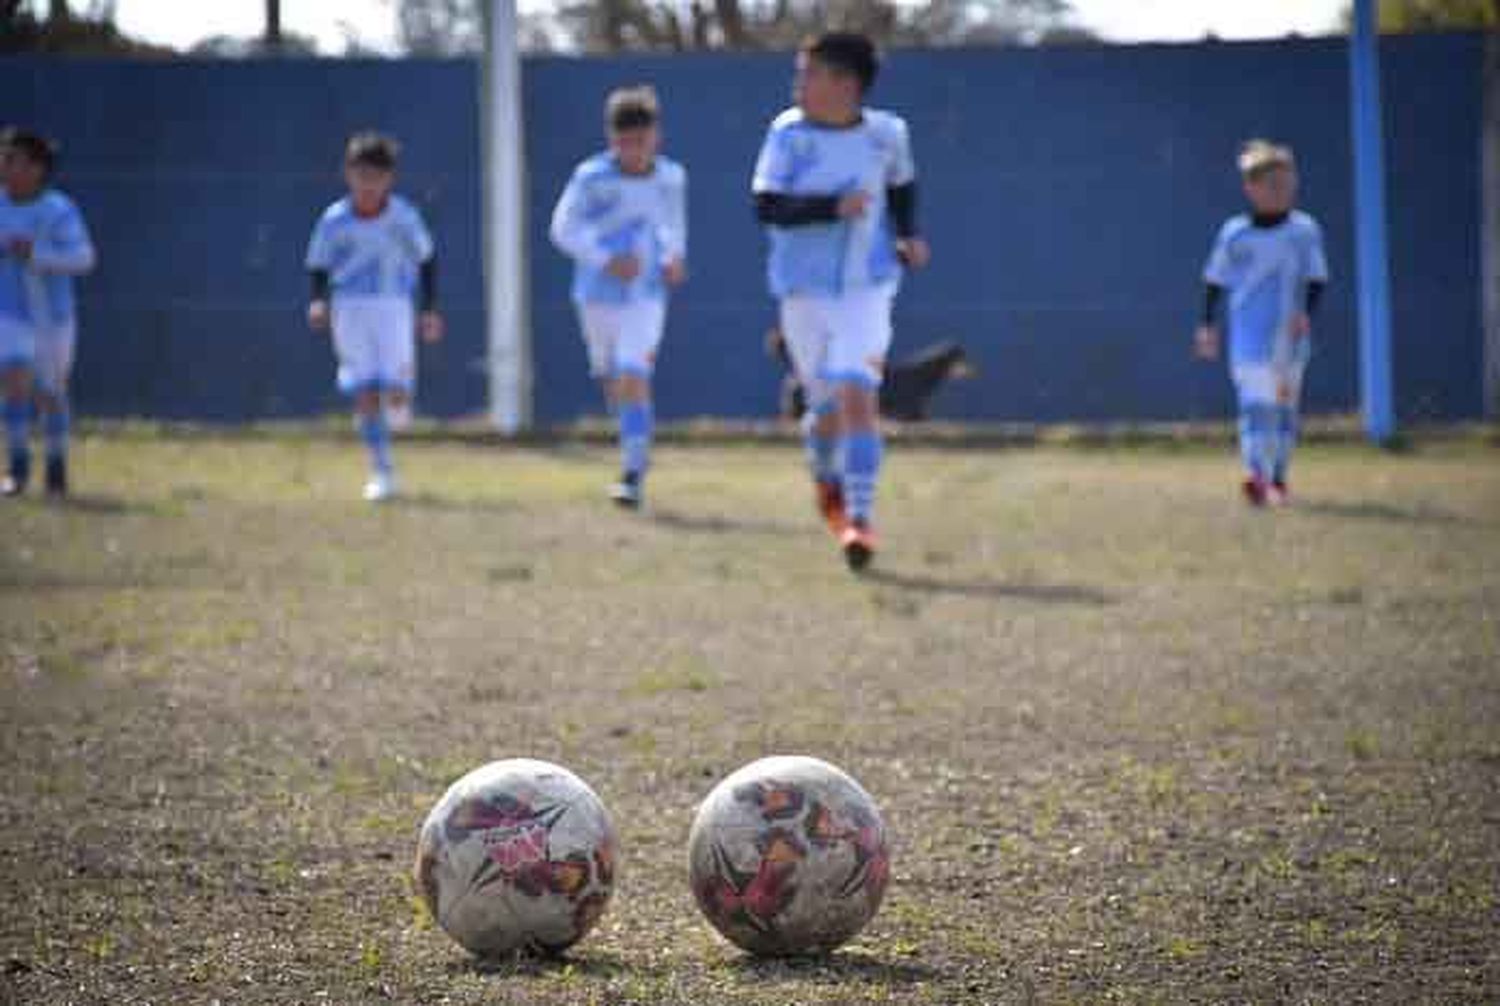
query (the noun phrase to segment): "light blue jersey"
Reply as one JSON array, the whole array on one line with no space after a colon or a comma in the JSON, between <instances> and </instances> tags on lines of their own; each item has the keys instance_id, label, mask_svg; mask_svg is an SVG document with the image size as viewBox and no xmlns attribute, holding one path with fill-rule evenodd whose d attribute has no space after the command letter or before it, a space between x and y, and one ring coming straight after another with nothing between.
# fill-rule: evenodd
<instances>
[{"instance_id":1,"label":"light blue jersey","mask_svg":"<svg viewBox=\"0 0 1500 1006\"><path fill-rule=\"evenodd\" d=\"M357 216L349 196L335 202L322 214L313 231L305 262L309 270L327 270L330 276L330 286L333 298L412 297L416 288L419 266L434 255L433 240L418 211L406 200L393 194L381 214L370 219Z\"/></svg>"},{"instance_id":2,"label":"light blue jersey","mask_svg":"<svg viewBox=\"0 0 1500 1006\"><path fill-rule=\"evenodd\" d=\"M1226 288L1229 292L1228 325L1229 362L1232 367L1288 362L1292 353L1289 323L1303 308L1306 288L1309 281L1327 282L1327 268L1320 227L1311 215L1295 210L1282 223L1269 227L1257 227L1248 213L1227 220L1219 232L1204 271L1204 281Z\"/></svg>"},{"instance_id":3,"label":"light blue jersey","mask_svg":"<svg viewBox=\"0 0 1500 1006\"><path fill-rule=\"evenodd\" d=\"M685 260L687 244L686 171L680 164L659 155L650 174L631 175L622 171L611 153L603 152L583 161L575 170L554 209L549 233L555 245L576 262L570 295L578 304L620 304L665 298L667 290L662 268L671 260ZM605 266L614 256L633 254L642 266L638 276L628 282L607 273Z\"/></svg>"},{"instance_id":4,"label":"light blue jersey","mask_svg":"<svg viewBox=\"0 0 1500 1006\"><path fill-rule=\"evenodd\" d=\"M769 226L770 244L768 279L774 296L809 295L836 296L850 290L881 286L898 281L901 271L888 214L886 189L914 181L916 173L906 123L897 114L865 108L857 124L843 128L816 125L795 107L780 114L771 125L757 160L752 186L754 192L801 196L843 196L862 190L870 199L863 215L850 220L790 227Z\"/></svg>"},{"instance_id":5,"label":"light blue jersey","mask_svg":"<svg viewBox=\"0 0 1500 1006\"><path fill-rule=\"evenodd\" d=\"M44 189L35 199L18 203L0 191L0 319L43 331L67 326L75 322L76 310L72 277L88 273L95 265L95 252L81 213L71 199L55 189ZM19 237L32 241L30 260L24 261L7 251L9 243Z\"/></svg>"}]
</instances>

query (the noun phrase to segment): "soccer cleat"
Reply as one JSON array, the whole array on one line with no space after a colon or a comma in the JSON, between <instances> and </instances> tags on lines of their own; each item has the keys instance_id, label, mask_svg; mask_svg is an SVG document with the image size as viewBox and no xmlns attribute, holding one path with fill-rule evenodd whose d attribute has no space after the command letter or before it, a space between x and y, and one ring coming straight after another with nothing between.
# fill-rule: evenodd
<instances>
[{"instance_id":1,"label":"soccer cleat","mask_svg":"<svg viewBox=\"0 0 1500 1006\"><path fill-rule=\"evenodd\" d=\"M866 522L859 521L851 521L844 526L839 538L846 562L851 570L857 573L865 569L873 558L876 551L876 539L873 531Z\"/></svg>"},{"instance_id":2,"label":"soccer cleat","mask_svg":"<svg viewBox=\"0 0 1500 1006\"><path fill-rule=\"evenodd\" d=\"M1283 507L1291 505L1291 495L1289 487L1285 480L1276 480L1271 483L1266 492L1267 501L1273 506Z\"/></svg>"},{"instance_id":3,"label":"soccer cleat","mask_svg":"<svg viewBox=\"0 0 1500 1006\"><path fill-rule=\"evenodd\" d=\"M66 496L68 492L68 476L66 459L59 456L47 458L45 468L45 490L48 496L60 498Z\"/></svg>"},{"instance_id":4,"label":"soccer cleat","mask_svg":"<svg viewBox=\"0 0 1500 1006\"><path fill-rule=\"evenodd\" d=\"M817 481L815 485L817 509L831 532L837 537L842 535L848 523L848 519L841 485L835 481Z\"/></svg>"},{"instance_id":5,"label":"soccer cleat","mask_svg":"<svg viewBox=\"0 0 1500 1006\"><path fill-rule=\"evenodd\" d=\"M621 475L620 480L610 486L608 493L610 499L619 507L632 510L639 509L643 500L643 493L639 473L627 472Z\"/></svg>"},{"instance_id":6,"label":"soccer cleat","mask_svg":"<svg viewBox=\"0 0 1500 1006\"><path fill-rule=\"evenodd\" d=\"M389 429L399 432L409 430L414 420L414 412L411 400L398 403L387 403L384 408L384 413Z\"/></svg>"},{"instance_id":7,"label":"soccer cleat","mask_svg":"<svg viewBox=\"0 0 1500 1006\"><path fill-rule=\"evenodd\" d=\"M22 452L15 452L11 455L8 475L0 483L0 496L7 497L16 497L21 495L25 492L30 476L30 463L29 454Z\"/></svg>"},{"instance_id":8,"label":"soccer cleat","mask_svg":"<svg viewBox=\"0 0 1500 1006\"><path fill-rule=\"evenodd\" d=\"M1267 499L1267 487L1265 482L1258 477L1250 476L1245 478L1242 484L1242 491L1248 504L1256 507L1265 506Z\"/></svg>"},{"instance_id":9,"label":"soccer cleat","mask_svg":"<svg viewBox=\"0 0 1500 1006\"><path fill-rule=\"evenodd\" d=\"M389 473L377 473L370 478L363 489L363 497L366 501L374 503L387 501L396 495L397 489L394 476Z\"/></svg>"}]
</instances>

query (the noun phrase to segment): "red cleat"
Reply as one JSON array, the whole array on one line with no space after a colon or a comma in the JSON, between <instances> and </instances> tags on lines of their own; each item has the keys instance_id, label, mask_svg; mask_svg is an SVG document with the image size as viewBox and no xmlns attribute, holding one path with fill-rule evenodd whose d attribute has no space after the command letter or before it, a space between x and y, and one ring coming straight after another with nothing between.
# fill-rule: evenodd
<instances>
[{"instance_id":1,"label":"red cleat","mask_svg":"<svg viewBox=\"0 0 1500 1006\"><path fill-rule=\"evenodd\" d=\"M877 549L876 537L873 531L866 523L850 521L844 528L840 536L840 544L849 568L856 573L865 569L873 558Z\"/></svg>"},{"instance_id":2,"label":"red cleat","mask_svg":"<svg viewBox=\"0 0 1500 1006\"><path fill-rule=\"evenodd\" d=\"M815 485L817 509L831 532L836 537L842 536L848 523L843 494L841 486L836 482L818 481Z\"/></svg>"},{"instance_id":3,"label":"red cleat","mask_svg":"<svg viewBox=\"0 0 1500 1006\"><path fill-rule=\"evenodd\" d=\"M1284 507L1291 505L1292 499L1288 484L1283 480L1272 481L1266 492L1267 502L1273 506Z\"/></svg>"},{"instance_id":4,"label":"red cleat","mask_svg":"<svg viewBox=\"0 0 1500 1006\"><path fill-rule=\"evenodd\" d=\"M1246 500L1251 506L1261 507L1267 503L1267 485L1263 480L1257 477L1251 476L1245 478L1242 484L1242 490Z\"/></svg>"}]
</instances>

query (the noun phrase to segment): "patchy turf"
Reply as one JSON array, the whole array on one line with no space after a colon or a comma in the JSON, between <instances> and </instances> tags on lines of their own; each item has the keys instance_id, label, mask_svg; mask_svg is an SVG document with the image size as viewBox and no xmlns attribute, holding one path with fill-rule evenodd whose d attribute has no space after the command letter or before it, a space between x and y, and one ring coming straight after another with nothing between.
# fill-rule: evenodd
<instances>
[{"instance_id":1,"label":"patchy turf","mask_svg":"<svg viewBox=\"0 0 1500 1006\"><path fill-rule=\"evenodd\" d=\"M120 436L83 445L71 505L25 501L0 511L0 1003L814 1003L1497 1002L1500 991L1500 451L1477 442L1422 445L1401 457L1341 446L1306 452L1294 510L1250 513L1236 503L1232 459L1206 448L894 454L882 509L888 550L865 580L848 576L814 521L794 450L765 446L664 451L646 515L617 514L601 500L611 455L599 449L503 450L437 443L402 445L407 501L375 509L359 502L359 452L328 436L232 439ZM623 837L622 883L605 922L562 963L472 964L417 908L405 873L421 817L451 779L479 762L520 753L561 761L587 778L613 809ZM885 909L857 941L825 961L753 963L699 920L686 884L685 839L695 803L731 768L769 752L812 752L847 767L882 801L895 837L896 871Z\"/></svg>"}]
</instances>

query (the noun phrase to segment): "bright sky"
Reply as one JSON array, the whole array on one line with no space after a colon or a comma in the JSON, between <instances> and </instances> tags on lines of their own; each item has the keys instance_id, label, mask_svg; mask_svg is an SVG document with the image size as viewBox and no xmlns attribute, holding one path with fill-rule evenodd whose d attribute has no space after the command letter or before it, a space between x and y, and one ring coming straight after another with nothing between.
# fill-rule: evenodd
<instances>
[{"instance_id":1,"label":"bright sky","mask_svg":"<svg viewBox=\"0 0 1500 1006\"><path fill-rule=\"evenodd\" d=\"M1225 39L1281 36L1291 32L1322 35L1333 29L1345 0L1089 0L1072 0L1078 22L1110 39L1121 41L1198 39L1211 32ZM123 32L183 49L210 35L251 36L261 32L264 0L117 0L117 20ZM323 52L340 53L351 35L373 48L388 50L394 45L396 0L282 0L283 29L316 38ZM540 0L523 0L523 6L532 7Z\"/></svg>"}]
</instances>

